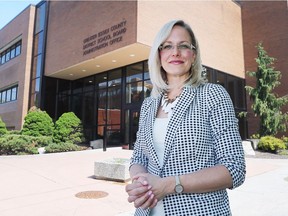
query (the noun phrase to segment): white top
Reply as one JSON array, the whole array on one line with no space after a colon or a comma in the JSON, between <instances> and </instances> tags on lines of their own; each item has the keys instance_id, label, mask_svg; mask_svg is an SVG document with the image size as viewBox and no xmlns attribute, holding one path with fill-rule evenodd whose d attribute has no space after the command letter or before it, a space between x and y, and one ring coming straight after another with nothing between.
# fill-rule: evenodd
<instances>
[{"instance_id":1,"label":"white top","mask_svg":"<svg viewBox=\"0 0 288 216\"><path fill-rule=\"evenodd\" d=\"M169 122L169 118L156 118L155 121L153 129L153 141L156 152L161 166L163 166L163 162L165 146L164 143L167 130L168 122ZM157 203L156 207L151 210L150 215L151 216L164 216L164 207L163 202L162 200Z\"/></svg>"}]
</instances>

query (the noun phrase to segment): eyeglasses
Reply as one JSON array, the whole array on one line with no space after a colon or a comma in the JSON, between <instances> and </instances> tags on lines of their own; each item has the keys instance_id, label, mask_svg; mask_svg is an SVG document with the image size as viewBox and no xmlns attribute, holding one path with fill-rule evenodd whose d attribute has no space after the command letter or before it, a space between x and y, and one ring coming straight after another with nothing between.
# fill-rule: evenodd
<instances>
[{"instance_id":1,"label":"eyeglasses","mask_svg":"<svg viewBox=\"0 0 288 216\"><path fill-rule=\"evenodd\" d=\"M176 45L169 43L165 43L159 46L159 51L169 52L173 50L174 50L175 46L176 46L178 50L182 51L193 50L193 49L196 50L195 46L192 44L191 44L184 42L185 43L176 44Z\"/></svg>"}]
</instances>

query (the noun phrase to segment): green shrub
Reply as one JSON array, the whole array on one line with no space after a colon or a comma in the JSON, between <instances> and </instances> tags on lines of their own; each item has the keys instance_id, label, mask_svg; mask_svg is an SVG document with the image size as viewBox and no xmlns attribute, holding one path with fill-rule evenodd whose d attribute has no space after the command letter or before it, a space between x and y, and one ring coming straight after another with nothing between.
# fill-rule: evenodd
<instances>
[{"instance_id":1,"label":"green shrub","mask_svg":"<svg viewBox=\"0 0 288 216\"><path fill-rule=\"evenodd\" d=\"M21 135L21 131L19 130L11 130L7 132L10 134L19 135Z\"/></svg>"},{"instance_id":2,"label":"green shrub","mask_svg":"<svg viewBox=\"0 0 288 216\"><path fill-rule=\"evenodd\" d=\"M272 136L265 136L261 138L258 144L258 149L266 151L275 153L279 150L282 149L286 149L285 143L280 139L276 138Z\"/></svg>"},{"instance_id":3,"label":"green shrub","mask_svg":"<svg viewBox=\"0 0 288 216\"><path fill-rule=\"evenodd\" d=\"M68 112L63 114L59 117L59 118L55 123L55 127L53 137L53 141L56 143L61 143L70 142L74 144L78 144L83 142L84 140L83 129L81 121L73 112Z\"/></svg>"},{"instance_id":4,"label":"green shrub","mask_svg":"<svg viewBox=\"0 0 288 216\"><path fill-rule=\"evenodd\" d=\"M38 154L38 148L43 147L45 147L52 144L52 137L47 137L43 136L41 137L37 137L25 135L10 134L6 134L0 138L0 154L3 155L10 155L31 154Z\"/></svg>"},{"instance_id":5,"label":"green shrub","mask_svg":"<svg viewBox=\"0 0 288 216\"><path fill-rule=\"evenodd\" d=\"M77 151L81 150L81 147L74 144L70 142L67 142L63 143L56 143L58 144L54 143L49 145L50 146L45 147L45 153L51 153L64 152L73 151Z\"/></svg>"},{"instance_id":6,"label":"green shrub","mask_svg":"<svg viewBox=\"0 0 288 216\"><path fill-rule=\"evenodd\" d=\"M47 111L41 111L40 109L34 108L32 110L31 108L26 116L25 116L23 128L21 132L21 134L25 135L34 136L53 136L54 124L51 117L45 112Z\"/></svg>"},{"instance_id":7,"label":"green shrub","mask_svg":"<svg viewBox=\"0 0 288 216\"><path fill-rule=\"evenodd\" d=\"M2 120L0 116L0 136L1 136L7 133L8 132L5 124Z\"/></svg>"},{"instance_id":8,"label":"green shrub","mask_svg":"<svg viewBox=\"0 0 288 216\"><path fill-rule=\"evenodd\" d=\"M0 138L0 154L3 155L13 155L32 154L37 154L38 152L37 143L35 139L34 140L35 137L24 135L6 134Z\"/></svg>"},{"instance_id":9,"label":"green shrub","mask_svg":"<svg viewBox=\"0 0 288 216\"><path fill-rule=\"evenodd\" d=\"M283 136L281 139L282 139L286 146L286 149L288 149L288 137Z\"/></svg>"},{"instance_id":10,"label":"green shrub","mask_svg":"<svg viewBox=\"0 0 288 216\"><path fill-rule=\"evenodd\" d=\"M52 136L48 137L49 136L41 136L37 137L33 137L33 142L34 140L37 144L38 149L40 147L45 147L52 144L53 143L53 139Z\"/></svg>"}]
</instances>

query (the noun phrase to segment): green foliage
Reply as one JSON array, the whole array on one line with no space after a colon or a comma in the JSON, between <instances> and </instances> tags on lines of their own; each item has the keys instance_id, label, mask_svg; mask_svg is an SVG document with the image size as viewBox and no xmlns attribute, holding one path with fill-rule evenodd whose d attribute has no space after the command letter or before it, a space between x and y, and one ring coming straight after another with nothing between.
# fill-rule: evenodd
<instances>
[{"instance_id":1,"label":"green foliage","mask_svg":"<svg viewBox=\"0 0 288 216\"><path fill-rule=\"evenodd\" d=\"M21 133L21 131L17 130L10 130L9 133L10 134L20 135Z\"/></svg>"},{"instance_id":2,"label":"green foliage","mask_svg":"<svg viewBox=\"0 0 288 216\"><path fill-rule=\"evenodd\" d=\"M54 143L46 147L45 148L45 153L54 153L61 152L76 151L80 151L81 149L81 147L74 144L70 142L65 142L67 143Z\"/></svg>"},{"instance_id":3,"label":"green foliage","mask_svg":"<svg viewBox=\"0 0 288 216\"><path fill-rule=\"evenodd\" d=\"M54 124L51 117L45 112L47 111L41 111L40 109L34 108L30 110L29 110L28 114L25 116L23 128L21 132L21 134L25 135L34 136L53 136Z\"/></svg>"},{"instance_id":4,"label":"green foliage","mask_svg":"<svg viewBox=\"0 0 288 216\"><path fill-rule=\"evenodd\" d=\"M53 144L53 139L50 135L50 137L46 136L41 136L37 137L33 137L33 142L34 140L37 144L38 149L40 147L45 147L50 145Z\"/></svg>"},{"instance_id":5,"label":"green foliage","mask_svg":"<svg viewBox=\"0 0 288 216\"><path fill-rule=\"evenodd\" d=\"M52 142L52 137L43 136L39 137L30 136L26 135L8 134L1 136L0 139L0 155L15 155L38 154L38 148L43 147L45 147L45 152L48 153L62 152L73 151L78 151L83 149L81 147L69 142L56 144Z\"/></svg>"},{"instance_id":6,"label":"green foliage","mask_svg":"<svg viewBox=\"0 0 288 216\"><path fill-rule=\"evenodd\" d=\"M239 118L246 118L247 116L247 112L241 111L243 112L239 112L238 115Z\"/></svg>"},{"instance_id":7,"label":"green foliage","mask_svg":"<svg viewBox=\"0 0 288 216\"><path fill-rule=\"evenodd\" d=\"M256 116L259 116L260 120L260 124L259 133L261 137L268 135L275 135L279 132L283 132L286 131L288 118L288 113L282 113L281 109L284 105L288 104L288 97L279 97L273 92L274 88L280 85L281 72L274 69L273 64L276 59L268 56L261 43L257 45L258 52L258 56L255 60L258 65L258 68L256 72L248 72L248 75L256 78L256 87L254 88L250 86L245 87L253 101L252 108Z\"/></svg>"},{"instance_id":8,"label":"green foliage","mask_svg":"<svg viewBox=\"0 0 288 216\"><path fill-rule=\"evenodd\" d=\"M38 153L37 142L35 138L35 137L24 135L6 134L0 138L0 155L15 155L32 154L36 154Z\"/></svg>"},{"instance_id":9,"label":"green foliage","mask_svg":"<svg viewBox=\"0 0 288 216\"><path fill-rule=\"evenodd\" d=\"M258 134L252 134L251 137L251 139L260 139L260 135Z\"/></svg>"},{"instance_id":10,"label":"green foliage","mask_svg":"<svg viewBox=\"0 0 288 216\"><path fill-rule=\"evenodd\" d=\"M272 136L264 136L263 138L262 136L258 144L258 149L270 152L274 152L275 154L278 150L285 149L286 149L286 146L283 140L276 138Z\"/></svg>"},{"instance_id":11,"label":"green foliage","mask_svg":"<svg viewBox=\"0 0 288 216\"><path fill-rule=\"evenodd\" d=\"M286 145L286 149L288 149L288 137L283 136L282 138L281 136L281 138L285 144Z\"/></svg>"},{"instance_id":12,"label":"green foliage","mask_svg":"<svg viewBox=\"0 0 288 216\"><path fill-rule=\"evenodd\" d=\"M1 136L7 133L8 132L5 124L2 120L1 116L0 118L0 136Z\"/></svg>"},{"instance_id":13,"label":"green foliage","mask_svg":"<svg viewBox=\"0 0 288 216\"><path fill-rule=\"evenodd\" d=\"M83 129L81 121L73 112L69 112L62 114L56 122L53 137L53 139L55 143L61 143L70 142L76 144L82 143L84 140Z\"/></svg>"}]
</instances>

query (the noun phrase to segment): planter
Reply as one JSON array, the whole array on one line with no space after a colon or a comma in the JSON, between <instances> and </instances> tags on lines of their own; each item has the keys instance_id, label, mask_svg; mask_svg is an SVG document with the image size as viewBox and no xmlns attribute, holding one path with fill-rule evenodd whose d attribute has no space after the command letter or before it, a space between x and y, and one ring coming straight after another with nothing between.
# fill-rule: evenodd
<instances>
[{"instance_id":1,"label":"planter","mask_svg":"<svg viewBox=\"0 0 288 216\"><path fill-rule=\"evenodd\" d=\"M260 139L247 139L250 140L252 142L252 146L254 150L257 150L258 148L258 144Z\"/></svg>"},{"instance_id":2,"label":"planter","mask_svg":"<svg viewBox=\"0 0 288 216\"><path fill-rule=\"evenodd\" d=\"M130 180L130 176L129 171L130 160L129 159L119 158L111 158L111 159L100 161L96 161L94 164L94 174L97 180L98 179L108 180L124 182Z\"/></svg>"}]
</instances>

